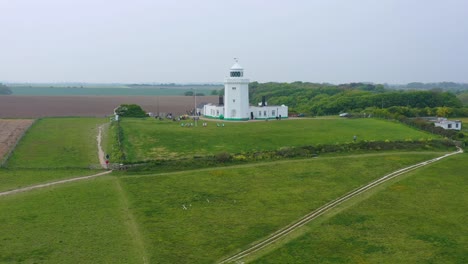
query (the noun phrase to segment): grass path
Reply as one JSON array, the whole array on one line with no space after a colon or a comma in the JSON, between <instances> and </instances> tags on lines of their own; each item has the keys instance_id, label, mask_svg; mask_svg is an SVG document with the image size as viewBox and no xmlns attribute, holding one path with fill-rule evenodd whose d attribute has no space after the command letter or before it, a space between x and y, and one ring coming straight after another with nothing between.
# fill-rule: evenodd
<instances>
[{"instance_id":1,"label":"grass path","mask_svg":"<svg viewBox=\"0 0 468 264\"><path fill-rule=\"evenodd\" d=\"M294 223L274 233L267 238L234 255L223 260L219 263L231 263L237 261L239 261L253 253L258 251L270 245L318 217L331 209L332 209L346 201L379 185L387 181L406 173L440 160L454 155L463 153L463 149L459 148L457 151L423 162L409 166L386 175L372 182L330 202L306 215Z\"/></svg>"},{"instance_id":2,"label":"grass path","mask_svg":"<svg viewBox=\"0 0 468 264\"><path fill-rule=\"evenodd\" d=\"M130 210L127 196L120 183L120 179L115 179L115 183L116 191L120 197L122 208L124 215L126 225L131 236L134 241L135 246L143 264L148 264L149 262L145 248L143 238L139 230L139 228L134 216Z\"/></svg>"}]
</instances>

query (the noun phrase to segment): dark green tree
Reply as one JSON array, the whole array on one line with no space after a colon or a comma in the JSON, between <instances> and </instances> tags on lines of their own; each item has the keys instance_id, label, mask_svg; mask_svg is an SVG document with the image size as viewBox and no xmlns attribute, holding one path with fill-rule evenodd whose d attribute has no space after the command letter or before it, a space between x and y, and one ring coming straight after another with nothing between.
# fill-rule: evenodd
<instances>
[{"instance_id":1,"label":"dark green tree","mask_svg":"<svg viewBox=\"0 0 468 264\"><path fill-rule=\"evenodd\" d=\"M138 105L134 104L122 104L115 110L116 114L122 117L146 117L147 115L145 111Z\"/></svg>"}]
</instances>

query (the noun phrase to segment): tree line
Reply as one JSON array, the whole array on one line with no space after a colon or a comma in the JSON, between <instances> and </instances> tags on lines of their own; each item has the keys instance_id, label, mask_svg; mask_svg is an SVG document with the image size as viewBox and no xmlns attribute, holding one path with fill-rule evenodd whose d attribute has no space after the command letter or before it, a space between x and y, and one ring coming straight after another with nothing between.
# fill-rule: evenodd
<instances>
[{"instance_id":1,"label":"tree line","mask_svg":"<svg viewBox=\"0 0 468 264\"><path fill-rule=\"evenodd\" d=\"M1 83L0 84L0 94L7 95L13 94L12 93L11 89L7 86Z\"/></svg>"},{"instance_id":2,"label":"tree line","mask_svg":"<svg viewBox=\"0 0 468 264\"><path fill-rule=\"evenodd\" d=\"M403 115L408 117L423 116L431 116L435 115L444 116L454 115L461 116L468 116L468 109L463 107L463 103L454 93L440 90L398 90L388 89L383 85L379 84L357 83L353 83L336 85L325 83L320 84L318 83L296 82L290 83L264 83L252 82L249 87L251 104L256 104L261 101L262 96L266 96L267 100L270 105L279 105L284 104L288 106L291 113L303 113L314 116L327 115L336 115L344 112L389 114Z\"/></svg>"}]
</instances>

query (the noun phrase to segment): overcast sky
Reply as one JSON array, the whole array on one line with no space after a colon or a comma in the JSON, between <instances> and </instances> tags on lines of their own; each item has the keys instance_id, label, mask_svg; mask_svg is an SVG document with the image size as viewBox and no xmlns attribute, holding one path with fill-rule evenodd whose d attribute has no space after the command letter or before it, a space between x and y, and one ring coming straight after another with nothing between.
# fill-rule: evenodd
<instances>
[{"instance_id":1,"label":"overcast sky","mask_svg":"<svg viewBox=\"0 0 468 264\"><path fill-rule=\"evenodd\" d=\"M176 0L0 0L0 81L21 82L178 82L222 82L233 63L233 58L238 57L247 77L260 82L275 81L289 82L302 81L339 83L365 81L380 83L434 82L443 81L468 82L468 0L290 0L286 1L264 0Z\"/></svg>"}]
</instances>

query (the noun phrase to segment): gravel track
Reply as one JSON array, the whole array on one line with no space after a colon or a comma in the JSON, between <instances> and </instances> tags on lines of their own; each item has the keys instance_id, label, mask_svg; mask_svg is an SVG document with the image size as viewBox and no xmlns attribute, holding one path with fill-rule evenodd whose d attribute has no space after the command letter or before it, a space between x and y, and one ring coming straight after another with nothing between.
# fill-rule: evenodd
<instances>
[{"instance_id":1,"label":"gravel track","mask_svg":"<svg viewBox=\"0 0 468 264\"><path fill-rule=\"evenodd\" d=\"M294 223L274 233L264 240L218 263L228 263L238 261L247 256L262 249L263 248L277 241L297 229L308 223L333 208L350 199L387 181L406 173L416 169L430 164L453 155L463 153L462 149L458 147L458 151L443 155L443 156L409 166L386 175L372 182L328 203L306 215Z\"/></svg>"}]
</instances>

